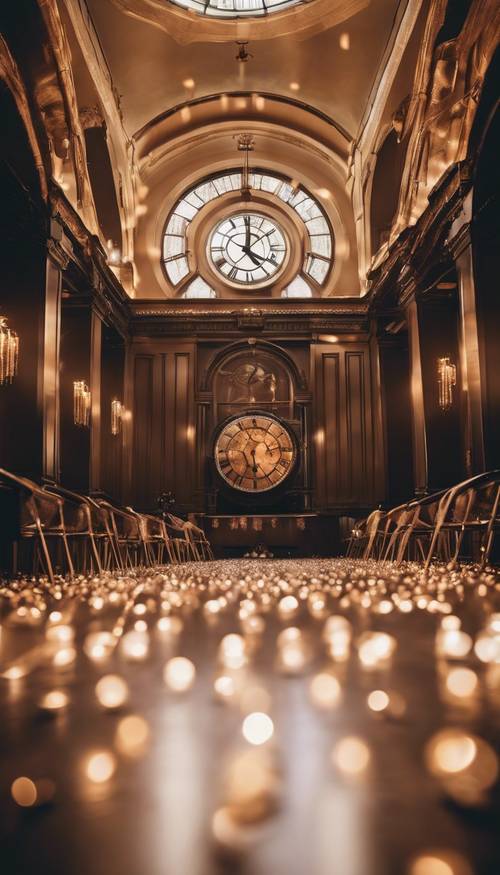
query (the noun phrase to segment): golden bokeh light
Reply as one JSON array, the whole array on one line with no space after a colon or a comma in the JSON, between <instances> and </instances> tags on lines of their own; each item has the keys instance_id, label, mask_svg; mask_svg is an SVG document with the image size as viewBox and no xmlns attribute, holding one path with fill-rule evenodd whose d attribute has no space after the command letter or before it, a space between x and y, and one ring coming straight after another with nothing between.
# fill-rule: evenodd
<instances>
[{"instance_id":1,"label":"golden bokeh light","mask_svg":"<svg viewBox=\"0 0 500 875\"><path fill-rule=\"evenodd\" d=\"M272 719L266 714L262 712L252 712L244 719L242 727L242 732L245 739L252 745L260 745L264 744L272 738L274 731L274 727Z\"/></svg>"},{"instance_id":2,"label":"golden bokeh light","mask_svg":"<svg viewBox=\"0 0 500 875\"><path fill-rule=\"evenodd\" d=\"M165 664L163 675L165 683L169 689L175 692L187 692L193 685L196 674L196 670L192 661L185 657L179 656L171 659Z\"/></svg>"},{"instance_id":3,"label":"golden bokeh light","mask_svg":"<svg viewBox=\"0 0 500 875\"><path fill-rule=\"evenodd\" d=\"M150 731L149 726L145 719L138 715L131 715L121 719L117 727L115 735L115 746L117 751L123 755L132 758L138 758L143 756L146 752L149 744L150 736Z\"/></svg>"},{"instance_id":4,"label":"golden bokeh light","mask_svg":"<svg viewBox=\"0 0 500 875\"><path fill-rule=\"evenodd\" d=\"M95 689L97 699L103 708L112 710L121 708L127 702L129 693L128 686L125 680L121 676L109 674L102 677L97 683Z\"/></svg>"},{"instance_id":5,"label":"golden bokeh light","mask_svg":"<svg viewBox=\"0 0 500 875\"><path fill-rule=\"evenodd\" d=\"M85 763L85 773L87 777L92 783L99 784L109 781L114 775L117 766L116 759L110 751L103 750L92 753L87 759Z\"/></svg>"},{"instance_id":6,"label":"golden bokeh light","mask_svg":"<svg viewBox=\"0 0 500 875\"><path fill-rule=\"evenodd\" d=\"M332 753L332 760L334 764L342 774L348 777L357 777L362 775L367 769L370 763L371 756L370 751L366 743L360 738L353 736L349 736L340 740L335 746Z\"/></svg>"},{"instance_id":7,"label":"golden bokeh light","mask_svg":"<svg viewBox=\"0 0 500 875\"><path fill-rule=\"evenodd\" d=\"M31 779L23 776L15 779L11 786L11 794L15 802L21 807L30 807L34 806L37 800L37 792L35 784Z\"/></svg>"}]
</instances>

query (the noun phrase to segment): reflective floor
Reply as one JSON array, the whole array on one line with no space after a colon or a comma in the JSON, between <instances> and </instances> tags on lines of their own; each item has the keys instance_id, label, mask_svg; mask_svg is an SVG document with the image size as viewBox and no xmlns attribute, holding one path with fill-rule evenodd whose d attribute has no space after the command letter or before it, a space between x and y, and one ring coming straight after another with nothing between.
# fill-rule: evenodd
<instances>
[{"instance_id":1,"label":"reflective floor","mask_svg":"<svg viewBox=\"0 0 500 875\"><path fill-rule=\"evenodd\" d=\"M500 718L500 576L467 568L455 572L435 567L427 579L416 565L405 569L340 559L291 561L225 561L58 584L18 582L1 590L0 861L1 874L48 873L52 875L357 875L495 875L500 872L498 749Z\"/></svg>"}]
</instances>

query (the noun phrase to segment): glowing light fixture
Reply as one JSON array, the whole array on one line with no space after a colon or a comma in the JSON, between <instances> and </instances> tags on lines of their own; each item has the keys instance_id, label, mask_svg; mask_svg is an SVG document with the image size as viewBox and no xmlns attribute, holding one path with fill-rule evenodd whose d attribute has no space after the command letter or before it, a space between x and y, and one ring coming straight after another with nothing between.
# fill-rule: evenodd
<instances>
[{"instance_id":1,"label":"glowing light fixture","mask_svg":"<svg viewBox=\"0 0 500 875\"><path fill-rule=\"evenodd\" d=\"M114 398L111 402L111 435L116 436L121 432L123 412L123 405L118 399Z\"/></svg>"},{"instance_id":2,"label":"glowing light fixture","mask_svg":"<svg viewBox=\"0 0 500 875\"><path fill-rule=\"evenodd\" d=\"M438 360L438 389L439 405L442 410L447 410L451 408L453 403L453 389L456 385L456 366L450 362L449 357L440 357Z\"/></svg>"},{"instance_id":3,"label":"glowing light fixture","mask_svg":"<svg viewBox=\"0 0 500 875\"><path fill-rule=\"evenodd\" d=\"M16 332L8 328L6 317L0 315L0 385L10 384L17 373L18 363L19 339Z\"/></svg>"},{"instance_id":4,"label":"glowing light fixture","mask_svg":"<svg viewBox=\"0 0 500 875\"><path fill-rule=\"evenodd\" d=\"M73 392L74 424L81 427L88 427L90 422L91 394L87 384L82 380L78 380L73 382Z\"/></svg>"}]
</instances>

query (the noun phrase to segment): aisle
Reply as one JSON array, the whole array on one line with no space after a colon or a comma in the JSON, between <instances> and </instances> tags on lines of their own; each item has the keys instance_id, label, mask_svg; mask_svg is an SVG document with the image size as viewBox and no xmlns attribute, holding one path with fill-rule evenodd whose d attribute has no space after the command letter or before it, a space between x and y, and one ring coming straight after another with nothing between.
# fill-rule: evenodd
<instances>
[{"instance_id":1,"label":"aisle","mask_svg":"<svg viewBox=\"0 0 500 875\"><path fill-rule=\"evenodd\" d=\"M59 875L214 875L218 872L266 875L487 875L500 871L500 853L495 843L499 812L497 739L500 722L500 578L491 573L478 576L473 569L451 572L436 567L427 581L415 565L402 570L340 559L291 561L225 561L58 584L2 590L0 706L1 785L0 870L7 875L42 873Z\"/></svg>"}]
</instances>

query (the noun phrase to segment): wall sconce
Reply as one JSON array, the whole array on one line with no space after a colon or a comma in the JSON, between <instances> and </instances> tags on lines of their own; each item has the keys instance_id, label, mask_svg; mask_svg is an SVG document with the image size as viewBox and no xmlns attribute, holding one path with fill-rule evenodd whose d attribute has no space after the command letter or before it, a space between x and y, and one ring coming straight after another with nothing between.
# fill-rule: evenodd
<instances>
[{"instance_id":1,"label":"wall sconce","mask_svg":"<svg viewBox=\"0 0 500 875\"><path fill-rule=\"evenodd\" d=\"M451 408L453 403L453 389L456 385L456 366L450 362L449 357L438 358L438 391L439 405L442 410L447 410Z\"/></svg>"},{"instance_id":2,"label":"wall sconce","mask_svg":"<svg viewBox=\"0 0 500 875\"><path fill-rule=\"evenodd\" d=\"M123 406L121 402L117 399L113 399L111 402L111 434L115 436L121 433L123 412Z\"/></svg>"},{"instance_id":3,"label":"wall sconce","mask_svg":"<svg viewBox=\"0 0 500 875\"><path fill-rule=\"evenodd\" d=\"M0 315L0 385L10 384L17 373L18 363L19 339L16 332L8 328L6 317Z\"/></svg>"},{"instance_id":4,"label":"wall sconce","mask_svg":"<svg viewBox=\"0 0 500 875\"><path fill-rule=\"evenodd\" d=\"M74 381L73 386L74 414L74 424L81 427L88 427L90 422L91 398L91 394L87 384L83 381Z\"/></svg>"}]
</instances>

